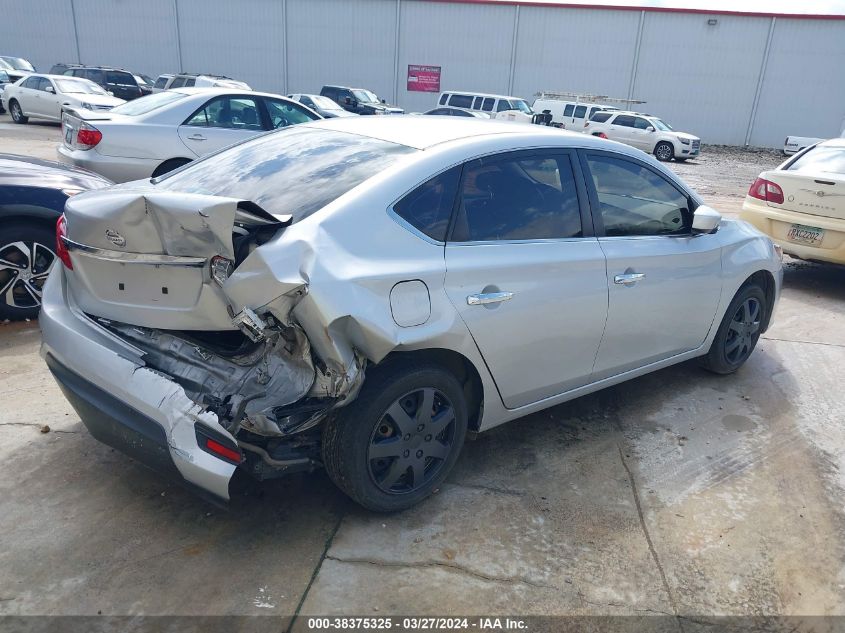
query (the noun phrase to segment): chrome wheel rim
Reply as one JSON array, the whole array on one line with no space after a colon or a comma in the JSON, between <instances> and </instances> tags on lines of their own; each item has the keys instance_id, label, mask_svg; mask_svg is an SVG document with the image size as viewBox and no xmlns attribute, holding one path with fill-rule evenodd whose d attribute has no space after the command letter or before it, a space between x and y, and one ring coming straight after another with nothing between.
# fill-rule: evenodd
<instances>
[{"instance_id":1,"label":"chrome wheel rim","mask_svg":"<svg viewBox=\"0 0 845 633\"><path fill-rule=\"evenodd\" d=\"M55 253L49 248L37 242L18 241L0 245L0 299L9 307L24 309L40 307L43 285L56 259Z\"/></svg>"},{"instance_id":2,"label":"chrome wheel rim","mask_svg":"<svg viewBox=\"0 0 845 633\"><path fill-rule=\"evenodd\" d=\"M729 326L728 333L725 342L725 357L730 364L738 364L744 361L750 354L753 348L760 329L762 312L762 306L756 298L747 298L739 307L733 316Z\"/></svg>"},{"instance_id":3,"label":"chrome wheel rim","mask_svg":"<svg viewBox=\"0 0 845 633\"><path fill-rule=\"evenodd\" d=\"M665 160L670 160L672 153L671 149L668 145L664 144L660 144L657 149L657 154L658 158Z\"/></svg>"},{"instance_id":4,"label":"chrome wheel rim","mask_svg":"<svg viewBox=\"0 0 845 633\"><path fill-rule=\"evenodd\" d=\"M455 438L456 421L454 406L441 391L433 388L421 388L410 392L397 399L387 410L375 426L370 438L367 455L368 467L371 479L381 491L391 494L406 494L417 490L436 477L451 454Z\"/></svg>"},{"instance_id":5,"label":"chrome wheel rim","mask_svg":"<svg viewBox=\"0 0 845 633\"><path fill-rule=\"evenodd\" d=\"M18 103L16 102L10 105L12 117L15 122L19 121L22 115L22 112Z\"/></svg>"}]
</instances>

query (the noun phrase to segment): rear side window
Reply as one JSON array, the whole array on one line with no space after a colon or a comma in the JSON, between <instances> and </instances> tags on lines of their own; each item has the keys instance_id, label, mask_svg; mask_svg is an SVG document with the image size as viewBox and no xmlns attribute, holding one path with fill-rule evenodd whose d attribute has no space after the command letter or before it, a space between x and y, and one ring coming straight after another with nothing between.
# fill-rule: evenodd
<instances>
[{"instance_id":1,"label":"rear side window","mask_svg":"<svg viewBox=\"0 0 845 633\"><path fill-rule=\"evenodd\" d=\"M573 114L574 109L574 105L572 104L567 104L564 109L564 116L567 117L571 117Z\"/></svg>"},{"instance_id":2,"label":"rear side window","mask_svg":"<svg viewBox=\"0 0 845 633\"><path fill-rule=\"evenodd\" d=\"M440 97L439 104L440 105L444 105L446 104L449 97L449 93L445 93Z\"/></svg>"},{"instance_id":3,"label":"rear side window","mask_svg":"<svg viewBox=\"0 0 845 633\"><path fill-rule=\"evenodd\" d=\"M614 119L613 124L616 125L628 127L634 127L634 121L635 117L628 115L619 115Z\"/></svg>"},{"instance_id":4,"label":"rear side window","mask_svg":"<svg viewBox=\"0 0 845 633\"><path fill-rule=\"evenodd\" d=\"M170 86L171 89L174 88L184 87L186 82L186 78L184 77L177 77L175 78L174 78Z\"/></svg>"},{"instance_id":5,"label":"rear side window","mask_svg":"<svg viewBox=\"0 0 845 633\"><path fill-rule=\"evenodd\" d=\"M302 220L380 172L390 167L404 156L416 152L413 148L377 139L333 130L315 129L305 126L294 126L278 132L262 135L208 156L154 181L157 189L224 196L254 202L271 214L292 215L294 222Z\"/></svg>"},{"instance_id":6,"label":"rear side window","mask_svg":"<svg viewBox=\"0 0 845 633\"><path fill-rule=\"evenodd\" d=\"M96 83L101 84L105 83L105 76L102 70L98 69L88 69L84 71L85 73L85 77Z\"/></svg>"},{"instance_id":7,"label":"rear side window","mask_svg":"<svg viewBox=\"0 0 845 633\"><path fill-rule=\"evenodd\" d=\"M195 86L196 82L196 78L192 77L185 79L184 87L191 87Z\"/></svg>"},{"instance_id":8,"label":"rear side window","mask_svg":"<svg viewBox=\"0 0 845 633\"><path fill-rule=\"evenodd\" d=\"M472 109L479 110L480 110L483 102L483 98L481 97L475 97L475 98L473 102Z\"/></svg>"},{"instance_id":9,"label":"rear side window","mask_svg":"<svg viewBox=\"0 0 845 633\"><path fill-rule=\"evenodd\" d=\"M449 105L456 107L467 108L471 108L473 100L473 97L468 95L459 95L455 94L457 95L452 95L449 101Z\"/></svg>"},{"instance_id":10,"label":"rear side window","mask_svg":"<svg viewBox=\"0 0 845 633\"><path fill-rule=\"evenodd\" d=\"M597 112L591 116L590 120L594 122L606 122L611 116L611 112L605 112L599 111L601 112Z\"/></svg>"},{"instance_id":11,"label":"rear side window","mask_svg":"<svg viewBox=\"0 0 845 633\"><path fill-rule=\"evenodd\" d=\"M484 98L482 106L482 110L488 112L492 111L493 109L494 103L494 99L492 98Z\"/></svg>"},{"instance_id":12,"label":"rear side window","mask_svg":"<svg viewBox=\"0 0 845 633\"><path fill-rule=\"evenodd\" d=\"M40 79L39 77L32 76L26 79L25 79L21 86L22 87L30 89L37 89Z\"/></svg>"},{"instance_id":13,"label":"rear side window","mask_svg":"<svg viewBox=\"0 0 845 633\"><path fill-rule=\"evenodd\" d=\"M403 219L418 230L437 241L445 241L449 222L457 191L461 170L459 165L431 179L408 194L394 206L394 211Z\"/></svg>"},{"instance_id":14,"label":"rear side window","mask_svg":"<svg viewBox=\"0 0 845 633\"><path fill-rule=\"evenodd\" d=\"M576 118L584 118L586 114L587 108L587 106L581 105L582 106L577 106L574 111L574 115L572 115Z\"/></svg>"},{"instance_id":15,"label":"rear side window","mask_svg":"<svg viewBox=\"0 0 845 633\"><path fill-rule=\"evenodd\" d=\"M551 239L578 237L582 235L581 218L573 170L568 155L543 152L529 154L519 153L499 158L475 161L465 166L459 206L451 241L458 242Z\"/></svg>"},{"instance_id":16,"label":"rear side window","mask_svg":"<svg viewBox=\"0 0 845 633\"><path fill-rule=\"evenodd\" d=\"M692 219L689 199L672 184L648 168L629 160L601 155L588 155L587 160L599 203L602 222L607 236L628 236L673 235L689 233Z\"/></svg>"},{"instance_id":17,"label":"rear side window","mask_svg":"<svg viewBox=\"0 0 845 633\"><path fill-rule=\"evenodd\" d=\"M164 88L167 82L168 78L162 76L157 79L154 85L154 87L160 89Z\"/></svg>"},{"instance_id":18,"label":"rear side window","mask_svg":"<svg viewBox=\"0 0 845 633\"><path fill-rule=\"evenodd\" d=\"M790 171L809 172L824 172L845 175L845 147L817 146L806 152L790 163L786 169Z\"/></svg>"}]
</instances>

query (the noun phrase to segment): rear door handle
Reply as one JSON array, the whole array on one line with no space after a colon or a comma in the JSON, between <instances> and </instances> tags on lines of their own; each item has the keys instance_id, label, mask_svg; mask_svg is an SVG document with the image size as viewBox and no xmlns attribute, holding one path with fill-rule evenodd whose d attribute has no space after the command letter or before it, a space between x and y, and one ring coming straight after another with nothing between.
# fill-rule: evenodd
<instances>
[{"instance_id":1,"label":"rear door handle","mask_svg":"<svg viewBox=\"0 0 845 633\"><path fill-rule=\"evenodd\" d=\"M492 293L484 293L467 296L467 305L483 305L503 302L512 299L514 292L494 292Z\"/></svg>"},{"instance_id":2,"label":"rear door handle","mask_svg":"<svg viewBox=\"0 0 845 633\"><path fill-rule=\"evenodd\" d=\"M614 276L614 283L621 285L632 285L646 277L645 273L625 273Z\"/></svg>"},{"instance_id":3,"label":"rear door handle","mask_svg":"<svg viewBox=\"0 0 845 633\"><path fill-rule=\"evenodd\" d=\"M199 134L194 134L188 137L189 140L203 141L207 138Z\"/></svg>"}]
</instances>

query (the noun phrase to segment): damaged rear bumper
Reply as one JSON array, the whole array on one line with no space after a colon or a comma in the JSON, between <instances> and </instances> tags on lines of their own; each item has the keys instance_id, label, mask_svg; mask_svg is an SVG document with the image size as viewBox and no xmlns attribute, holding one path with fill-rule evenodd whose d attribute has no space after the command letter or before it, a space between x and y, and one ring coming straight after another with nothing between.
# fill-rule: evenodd
<instances>
[{"instance_id":1,"label":"damaged rear bumper","mask_svg":"<svg viewBox=\"0 0 845 633\"><path fill-rule=\"evenodd\" d=\"M84 315L75 305L67 287L61 266L55 268L45 285L40 322L42 333L42 354L65 395L93 436L153 469L182 481L191 487L226 502L229 498L229 484L237 466L214 455L201 447L199 429L233 447L238 447L235 438L220 425L215 414L204 409L190 399L182 387L159 372L145 366L141 351L115 336Z\"/></svg>"}]
</instances>

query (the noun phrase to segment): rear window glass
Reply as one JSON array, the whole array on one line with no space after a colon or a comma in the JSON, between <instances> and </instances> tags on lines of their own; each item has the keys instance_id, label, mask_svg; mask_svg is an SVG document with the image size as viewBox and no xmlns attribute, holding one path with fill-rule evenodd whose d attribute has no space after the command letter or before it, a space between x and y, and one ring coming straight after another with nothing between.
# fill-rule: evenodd
<instances>
[{"instance_id":1,"label":"rear window glass","mask_svg":"<svg viewBox=\"0 0 845 633\"><path fill-rule=\"evenodd\" d=\"M822 172L840 174L845 175L845 147L816 146L794 160L786 169L790 171L809 172Z\"/></svg>"},{"instance_id":2,"label":"rear window glass","mask_svg":"<svg viewBox=\"0 0 845 633\"><path fill-rule=\"evenodd\" d=\"M136 116L145 114L163 106L181 99L185 98L186 94L170 91L165 91L145 96L122 104L112 109L111 112L129 116Z\"/></svg>"},{"instance_id":3,"label":"rear window glass","mask_svg":"<svg viewBox=\"0 0 845 633\"><path fill-rule=\"evenodd\" d=\"M263 135L194 162L181 169L154 181L157 189L225 196L254 202L273 215L292 215L294 222L300 221L390 166L403 156L418 151L409 147L368 137L336 131L299 127Z\"/></svg>"}]
</instances>

